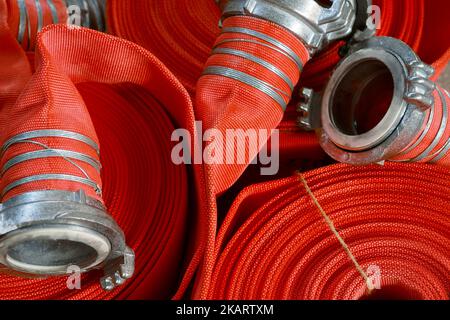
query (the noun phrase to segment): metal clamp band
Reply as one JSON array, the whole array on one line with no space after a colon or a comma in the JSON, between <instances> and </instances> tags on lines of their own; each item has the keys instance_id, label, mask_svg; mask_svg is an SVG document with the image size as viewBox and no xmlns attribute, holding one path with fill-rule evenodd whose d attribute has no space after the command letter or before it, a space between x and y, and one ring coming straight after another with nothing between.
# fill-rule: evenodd
<instances>
[{"instance_id":1,"label":"metal clamp band","mask_svg":"<svg viewBox=\"0 0 450 320\"><path fill-rule=\"evenodd\" d=\"M226 48L215 48L212 53L215 54L226 54L233 55L244 58L248 60L258 64L264 67L278 76L284 80L289 87L292 93L294 89L294 85L288 76L281 70L274 65L260 58L248 53L244 51Z\"/></svg>"},{"instance_id":2,"label":"metal clamp band","mask_svg":"<svg viewBox=\"0 0 450 320\"><path fill-rule=\"evenodd\" d=\"M47 3L50 9L52 17L52 21L54 24L58 24L59 22L59 20L57 10L53 2L53 0L47 0Z\"/></svg>"},{"instance_id":3,"label":"metal clamp band","mask_svg":"<svg viewBox=\"0 0 450 320\"><path fill-rule=\"evenodd\" d=\"M232 69L224 67L214 66L205 68L203 75L218 75L222 76L239 81L243 83L253 87L258 90L266 94L279 104L281 108L285 111L287 107L286 103L282 96L269 84L259 79L242 72Z\"/></svg>"},{"instance_id":4,"label":"metal clamp band","mask_svg":"<svg viewBox=\"0 0 450 320\"><path fill-rule=\"evenodd\" d=\"M69 131L63 130L57 130L50 129L46 130L39 130L26 132L15 136L7 140L2 147L1 151L2 155L10 146L23 140L28 140L38 138L56 137L70 139L82 142L90 146L99 154L100 150L98 145L95 141L88 137L84 135L77 133Z\"/></svg>"},{"instance_id":5,"label":"metal clamp band","mask_svg":"<svg viewBox=\"0 0 450 320\"><path fill-rule=\"evenodd\" d=\"M17 0L18 5L20 14L20 18L18 30L18 40L20 44L23 44L25 32L26 27L28 19L28 14L25 2L25 0Z\"/></svg>"},{"instance_id":6,"label":"metal clamp band","mask_svg":"<svg viewBox=\"0 0 450 320\"><path fill-rule=\"evenodd\" d=\"M101 194L101 189L96 182L92 181L92 180L76 176L61 174L41 174L43 175L38 175L26 177L13 182L4 188L2 192L1 197L3 197L9 192L19 186L30 183L39 181L52 180L59 180L75 182L83 184L91 187L95 190L97 194Z\"/></svg>"},{"instance_id":7,"label":"metal clamp band","mask_svg":"<svg viewBox=\"0 0 450 320\"><path fill-rule=\"evenodd\" d=\"M35 0L35 4L37 13L37 32L40 32L42 30L43 24L43 17L42 8L39 0Z\"/></svg>"},{"instance_id":8,"label":"metal clamp band","mask_svg":"<svg viewBox=\"0 0 450 320\"><path fill-rule=\"evenodd\" d=\"M268 44L255 40L236 38L231 38L233 39L228 39L222 40L219 42L217 42L213 48L214 49L221 46L221 45L226 43L241 42L255 44L265 47L284 55L287 58L297 65L297 63L290 55L276 47L272 45ZM300 68L300 72L304 71Z\"/></svg>"},{"instance_id":9,"label":"metal clamp band","mask_svg":"<svg viewBox=\"0 0 450 320\"><path fill-rule=\"evenodd\" d=\"M232 16L241 15L251 16L273 22L285 28L295 35L309 50L313 54L322 49L332 41L348 37L352 33L356 18L356 0L333 0L330 7L323 6L316 1L310 0L282 1L276 0L220 0L219 2L223 12L222 20Z\"/></svg>"},{"instance_id":10,"label":"metal clamp band","mask_svg":"<svg viewBox=\"0 0 450 320\"><path fill-rule=\"evenodd\" d=\"M439 143L446 129L448 122L448 107L445 98L440 90L437 91L441 98L443 102L442 111L443 112L440 126L438 132L433 140L433 142L429 145L427 149L425 150L419 155L411 160L413 162L420 161L426 158L430 157L430 153ZM432 158L436 155L431 155ZM433 106L433 110L434 108L436 106Z\"/></svg>"},{"instance_id":11,"label":"metal clamp band","mask_svg":"<svg viewBox=\"0 0 450 320\"><path fill-rule=\"evenodd\" d=\"M101 167L100 162L87 155L80 153L72 151L59 149L46 149L22 154L15 157L6 162L1 171L1 175L2 177L5 173L7 171L14 166L27 161L31 160L47 158L54 157L60 157L73 159L85 162L95 168L96 171L100 173Z\"/></svg>"},{"instance_id":12,"label":"metal clamp band","mask_svg":"<svg viewBox=\"0 0 450 320\"><path fill-rule=\"evenodd\" d=\"M249 35L255 37L259 39L267 42L275 46L281 50L285 52L294 60L297 65L299 70L302 71L303 69L303 63L299 56L290 48L281 42L267 35L254 30L244 28L236 27L231 27L227 28L223 28L222 33L239 33Z\"/></svg>"}]
</instances>

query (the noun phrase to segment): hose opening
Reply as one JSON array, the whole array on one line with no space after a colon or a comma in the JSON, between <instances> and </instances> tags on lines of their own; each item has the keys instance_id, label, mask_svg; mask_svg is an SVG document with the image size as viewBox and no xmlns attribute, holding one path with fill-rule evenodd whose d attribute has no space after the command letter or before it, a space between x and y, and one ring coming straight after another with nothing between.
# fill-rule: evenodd
<instances>
[{"instance_id":1,"label":"hose opening","mask_svg":"<svg viewBox=\"0 0 450 320\"><path fill-rule=\"evenodd\" d=\"M394 80L388 67L382 62L376 59L360 61L351 68L344 76L335 90L330 107L330 113L334 124L342 133L353 136L361 135L372 130L382 121L390 107L394 94Z\"/></svg>"},{"instance_id":2,"label":"hose opening","mask_svg":"<svg viewBox=\"0 0 450 320\"><path fill-rule=\"evenodd\" d=\"M4 264L17 271L29 274L57 275L67 273L67 268L73 265L78 267L82 270L97 266L105 260L111 251L111 246L108 240L100 234L87 229L86 228L65 226L51 226L47 227L39 227L20 229L9 234L4 237L1 242L2 248L0 254Z\"/></svg>"},{"instance_id":3,"label":"hose opening","mask_svg":"<svg viewBox=\"0 0 450 320\"><path fill-rule=\"evenodd\" d=\"M95 250L86 244L79 242L62 239L30 239L19 243L8 249L7 258L10 264L21 266L22 265L57 268L59 269L76 262L86 266L95 261L97 254Z\"/></svg>"}]
</instances>

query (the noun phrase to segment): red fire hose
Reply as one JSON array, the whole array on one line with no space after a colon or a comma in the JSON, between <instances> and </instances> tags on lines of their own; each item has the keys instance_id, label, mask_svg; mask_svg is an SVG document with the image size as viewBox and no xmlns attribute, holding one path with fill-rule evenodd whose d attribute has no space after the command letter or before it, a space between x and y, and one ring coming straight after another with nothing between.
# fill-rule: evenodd
<instances>
[{"instance_id":1,"label":"red fire hose","mask_svg":"<svg viewBox=\"0 0 450 320\"><path fill-rule=\"evenodd\" d=\"M368 294L366 282L348 256L303 185L300 175L281 180L248 187L238 197L229 212L219 232L215 252L216 261L210 286L201 287L197 292L198 297L213 299L448 299L450 263L450 234L448 170L439 166L390 164L385 166L358 167L345 165L332 166L309 172L304 176L312 191L361 267L374 282L379 281L380 289Z\"/></svg>"},{"instance_id":2,"label":"red fire hose","mask_svg":"<svg viewBox=\"0 0 450 320\"><path fill-rule=\"evenodd\" d=\"M109 29L112 33L138 43L153 52L171 69L188 89L192 95L195 91L196 82L199 78L214 42L220 31L218 24L220 13L214 0L188 1L136 1L126 4L122 1L110 0L107 9ZM448 3L444 0L425 1L421 0L406 0L394 1L376 0L372 3L380 7L382 20L377 34L397 37L412 46L427 64L433 64L436 70L435 79L443 71L450 56L450 40L439 36L438 30L449 30L450 23L442 9ZM315 152L311 153L310 140L316 138L314 134L302 132L298 127L296 122L297 118L296 105L300 99L296 91L279 127L281 144L280 157L283 163L292 162L300 153L304 157L318 160L323 157L317 141ZM342 44L338 43L312 59L305 67L301 80L302 86L317 88L322 88L339 59L338 49ZM284 145L290 146L284 149Z\"/></svg>"},{"instance_id":3,"label":"red fire hose","mask_svg":"<svg viewBox=\"0 0 450 320\"><path fill-rule=\"evenodd\" d=\"M134 280L111 292L103 291L98 284L99 275L94 272L82 277L82 291L68 291L65 278L42 280L28 280L1 275L0 280L0 299L54 299L147 298L167 299L175 293L180 281L179 275L183 272L183 253L186 241L186 218L188 202L187 174L185 166L175 166L171 160L171 145L165 142L176 126L190 129L194 137L192 106L188 94L170 72L153 56L138 46L125 41L93 31L62 26L53 26L45 29L38 39L37 71L19 99L11 110L32 111L28 106L39 109L44 107L57 121L50 122L64 126L73 124L71 116L62 117L64 110L83 110L85 103L93 121L102 150L102 177L104 184L103 198L109 211L123 228L129 243L138 256ZM191 210L202 212L207 203L201 169L195 166L192 183L197 185L196 191L190 192L198 205L190 204ZM190 223L192 230L197 230L199 235L189 234L193 239L189 253L198 263L200 259L197 245L204 240L199 238L202 234L195 224ZM30 124L35 114L21 112L9 117L2 115L4 123L13 124L12 119ZM102 52L93 53L89 48L102 47ZM91 57L83 64L78 63L82 57ZM198 219L199 223L204 221L201 214ZM51 99L43 100L49 94ZM17 131L19 127L9 126ZM156 157L147 157L153 153ZM121 62L126 58L127 64ZM139 69L139 74L133 71Z\"/></svg>"},{"instance_id":4,"label":"red fire hose","mask_svg":"<svg viewBox=\"0 0 450 320\"><path fill-rule=\"evenodd\" d=\"M217 39L211 56L207 61L203 75L197 85L195 109L205 128L214 128L222 132L225 137L227 129L241 129L245 131L254 128L262 129L267 132L277 127L282 117L304 64L309 60L309 54L306 48L295 36L284 29L272 23L251 17L234 17L224 20L222 33ZM245 169L247 165L214 165L212 182L217 193L221 193L230 187L239 177ZM248 153L249 162L257 155Z\"/></svg>"},{"instance_id":5,"label":"red fire hose","mask_svg":"<svg viewBox=\"0 0 450 320\"><path fill-rule=\"evenodd\" d=\"M57 112L60 107L87 108L101 147L103 198L110 212L124 231L137 257L136 275L132 281L112 292L104 292L97 283L98 275L92 273L82 277L83 291L68 291L65 279L31 280L0 276L0 299L40 299L183 298L196 274L193 298L274 299L355 299L391 295L404 298L449 299L449 227L447 190L448 170L436 166L391 164L384 167L352 167L340 165L313 171L304 176L364 271L375 265L381 272L382 290L366 294L366 284L326 223L298 176L247 188L238 198L227 216L216 241L217 217L215 197L236 182L246 165L193 167L175 166L170 158L172 146L166 142L175 128L187 128L195 140L193 107L188 95L197 93L196 116L207 128L256 128L273 129L278 125L300 75L298 63L305 64L310 57L301 42L285 29L257 18L239 17L225 19L221 35L217 25L220 14L214 0L186 1L111 1L107 3L109 31L144 46L165 64L138 46L122 40L83 29L54 26L46 29L38 39L37 71L21 97L15 102L31 75L30 67L16 39L20 10L14 5L9 6L7 26L5 1L0 1L0 33L1 49L0 107L16 117L18 125L14 127L5 113L3 120L11 132L18 133L29 106L41 105L44 90L57 98L47 103L63 124L68 119ZM444 0L380 1L383 21L379 33L399 37L417 49L425 61L434 64L438 75L448 61L450 42L437 36L436 30L448 30ZM310 134L297 132L291 105L282 124L281 151L297 157L310 157L300 150L317 150L318 145ZM338 58L336 45L309 63L303 75L305 85L320 86ZM262 34L290 49L279 52ZM32 22L30 46L37 30L31 2ZM436 149L442 148L449 135L446 130ZM48 6L44 8L45 24L50 19ZM233 79L247 74L247 84ZM10 197L25 190L15 189L5 196ZM264 81L267 85L263 91L254 87ZM10 136L4 125L0 137ZM66 170L62 162L56 162L57 169ZM442 115L436 115L433 124L442 120ZM268 60L276 69L260 63ZM44 72L43 65L50 66L51 73ZM18 154L25 146L16 146ZM88 172L99 182L95 172ZM25 172L17 167L13 173Z\"/></svg>"}]
</instances>

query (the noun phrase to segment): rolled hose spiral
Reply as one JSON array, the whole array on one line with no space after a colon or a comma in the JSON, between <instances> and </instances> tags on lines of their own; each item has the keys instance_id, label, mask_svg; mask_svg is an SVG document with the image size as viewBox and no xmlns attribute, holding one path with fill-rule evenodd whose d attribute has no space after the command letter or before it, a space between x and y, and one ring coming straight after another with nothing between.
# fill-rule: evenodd
<instances>
[{"instance_id":1,"label":"rolled hose spiral","mask_svg":"<svg viewBox=\"0 0 450 320\"><path fill-rule=\"evenodd\" d=\"M306 190L298 174L286 179L250 186L240 194L231 208L219 232L215 249L215 261L211 285L197 292L198 297L212 299L443 299L448 299L450 263L449 170L438 166L389 164L384 166L357 167L345 165L335 165L308 172L303 176L363 270L379 270L381 288L368 294L366 281L357 270L320 213L318 208Z\"/></svg>"},{"instance_id":2,"label":"rolled hose spiral","mask_svg":"<svg viewBox=\"0 0 450 320\"><path fill-rule=\"evenodd\" d=\"M183 254L186 244L186 219L188 204L187 172L185 166L175 166L170 159L172 146L165 142L175 128L179 126L193 130L193 120L192 105L187 92L169 71L154 56L135 44L90 30L58 25L45 28L38 38L38 71L25 89L30 95L24 95L16 102L16 106L39 102L43 89L52 94L53 99L48 101L49 105L58 103L55 113L65 104L74 108L86 106L92 119L102 147L102 155L104 190L103 197L109 211L124 230L129 244L135 251L137 258L135 278L124 286L110 292L103 291L98 284L99 275L94 272L82 276L82 290L68 290L66 284L66 278L55 278L44 280L30 280L1 275L0 280L0 299L110 299L114 298L155 299L171 298L180 284L180 275L187 269L194 269L199 261L183 260ZM200 203L207 203L201 186L190 194ZM191 171L192 183L201 185L202 173L198 168ZM191 234L190 251L193 257L198 250L199 241ZM78 62L85 57L85 49L90 51L89 59L82 64ZM103 51L93 55L90 48L102 47ZM192 210L205 210L191 205ZM127 61L127 65L121 64L124 56ZM193 264L189 268L182 265ZM194 223L192 230L198 228ZM19 114L12 116L18 118Z\"/></svg>"}]
</instances>

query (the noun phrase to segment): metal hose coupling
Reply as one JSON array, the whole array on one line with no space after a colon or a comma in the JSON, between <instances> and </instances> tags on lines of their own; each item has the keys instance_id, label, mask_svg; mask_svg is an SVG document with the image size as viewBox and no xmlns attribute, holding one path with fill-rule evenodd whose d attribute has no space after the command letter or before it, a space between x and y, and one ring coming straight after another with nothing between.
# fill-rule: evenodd
<instances>
[{"instance_id":1,"label":"metal hose coupling","mask_svg":"<svg viewBox=\"0 0 450 320\"><path fill-rule=\"evenodd\" d=\"M223 13L222 19L232 16L241 15L251 16L272 22L285 28L298 37L306 47L312 56L329 45L330 42L348 37L354 30L357 8L357 0L332 0L330 6L325 6L313 0L216 0L219 4ZM367 0L361 1L366 4Z\"/></svg>"},{"instance_id":2,"label":"metal hose coupling","mask_svg":"<svg viewBox=\"0 0 450 320\"><path fill-rule=\"evenodd\" d=\"M10 197L0 205L0 271L13 275L34 278L44 278L50 276L61 276L76 271L81 273L96 269L104 269L104 276L100 282L105 291L123 283L134 274L134 252L126 244L123 232L114 220L107 212L102 202L87 195L84 190L74 192L59 190L39 190L35 191L25 192ZM75 160L100 170L100 163L89 155L67 150L50 148L46 147L41 150L18 154L19 147L30 146L45 147L37 139L46 139L60 142L69 141L78 144L84 144L98 153L98 147L95 142L84 136L77 133L52 130L23 133L10 139L2 147L2 177L15 172L17 167L47 159L51 168L51 159L65 159L67 166L76 165ZM94 189L100 197L101 190L96 183L88 178L63 174L51 174L31 175L9 183L2 191L2 197L20 187L50 181L63 183L73 181Z\"/></svg>"},{"instance_id":3,"label":"metal hose coupling","mask_svg":"<svg viewBox=\"0 0 450 320\"><path fill-rule=\"evenodd\" d=\"M438 87L430 78L434 72L433 68L423 63L409 46L397 39L386 37L375 37L352 45L348 54L338 65L323 93L316 95L309 90L304 90L306 98L302 108L309 112L309 119L317 119L317 112L320 113L321 125L316 122L311 126L322 127L319 131L321 145L328 154L336 160L344 163L355 164L381 163L385 161L412 162L448 163L448 152L450 148L450 132L448 104L450 100L449 93Z\"/></svg>"}]
</instances>

